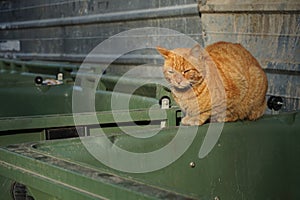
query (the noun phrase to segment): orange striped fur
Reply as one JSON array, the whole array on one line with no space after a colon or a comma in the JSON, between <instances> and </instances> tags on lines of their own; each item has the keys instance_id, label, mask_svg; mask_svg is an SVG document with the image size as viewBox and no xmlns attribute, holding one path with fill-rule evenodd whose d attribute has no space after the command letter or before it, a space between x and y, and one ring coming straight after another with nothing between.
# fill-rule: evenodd
<instances>
[{"instance_id":1,"label":"orange striped fur","mask_svg":"<svg viewBox=\"0 0 300 200\"><path fill-rule=\"evenodd\" d=\"M187 48L181 48L169 50L159 47L156 48L165 59L163 71L166 79L170 84L173 95L175 100L181 108L185 115L182 120L182 124L187 125L201 125L208 120L215 122L226 122L246 119L253 120L257 119L263 115L266 107L266 103L267 79L265 74L258 62L242 45L225 42L219 42L208 46L204 49L197 45L191 49Z\"/></svg>"}]
</instances>

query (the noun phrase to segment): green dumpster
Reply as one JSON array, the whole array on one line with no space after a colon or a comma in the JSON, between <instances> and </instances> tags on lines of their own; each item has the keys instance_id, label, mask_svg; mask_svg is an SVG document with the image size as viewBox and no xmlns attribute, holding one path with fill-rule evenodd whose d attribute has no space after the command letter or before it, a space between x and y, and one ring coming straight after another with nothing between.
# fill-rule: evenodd
<instances>
[{"instance_id":1,"label":"green dumpster","mask_svg":"<svg viewBox=\"0 0 300 200\"><path fill-rule=\"evenodd\" d=\"M17 191L15 182L21 183L24 187L22 192L34 199L296 199L300 197L299 187L300 167L299 123L300 117L299 112L265 117L254 122L246 121L225 124L220 137L210 152L204 157L199 158L199 150L205 139L210 123L200 127L180 127L140 129L136 128L131 132L139 132L139 138L125 134L122 130L108 135L96 134L88 137L58 140L34 142L23 144L9 145L0 149L1 160L0 165L0 175L11 181L13 194ZM186 137L195 136L191 143L183 154L165 166L148 172L130 172L118 169L98 158L94 151L90 151L90 147L101 147L106 139L112 142L112 146L107 149L108 154L116 146L131 152L143 155L164 147L171 143L178 134L182 134ZM158 165L163 162L160 158L147 160L146 157L131 164L133 168L140 169ZM180 142L173 146L174 155L180 148ZM3 189L3 194L12 195L8 189ZM126 165L126 159L121 158L118 160ZM149 133L155 131L155 136L149 137ZM173 157L172 153L168 156Z\"/></svg>"}]
</instances>

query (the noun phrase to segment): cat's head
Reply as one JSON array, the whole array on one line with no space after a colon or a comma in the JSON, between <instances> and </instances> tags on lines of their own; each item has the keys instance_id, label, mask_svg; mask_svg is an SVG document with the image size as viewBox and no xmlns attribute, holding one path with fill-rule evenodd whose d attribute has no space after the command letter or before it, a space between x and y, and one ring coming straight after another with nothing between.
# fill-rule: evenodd
<instances>
[{"instance_id":1,"label":"cat's head","mask_svg":"<svg viewBox=\"0 0 300 200\"><path fill-rule=\"evenodd\" d=\"M172 50L169 50L161 47L157 47L158 52L163 56L165 60L163 70L164 75L166 79L171 85L177 89L187 89L197 84L201 84L204 79L205 72L204 68L204 64L202 61L203 53L201 47L197 45L191 49L189 48L180 48Z\"/></svg>"}]
</instances>

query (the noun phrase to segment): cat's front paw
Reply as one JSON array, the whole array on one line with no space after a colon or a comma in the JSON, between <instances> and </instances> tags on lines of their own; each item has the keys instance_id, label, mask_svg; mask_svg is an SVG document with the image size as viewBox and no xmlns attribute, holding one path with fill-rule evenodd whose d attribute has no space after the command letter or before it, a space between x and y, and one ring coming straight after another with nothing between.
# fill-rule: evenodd
<instances>
[{"instance_id":1,"label":"cat's front paw","mask_svg":"<svg viewBox=\"0 0 300 200\"><path fill-rule=\"evenodd\" d=\"M203 124L205 123L200 120L199 119L199 118L192 117L192 118L187 116L183 118L182 117L181 123L182 125L189 126L199 126Z\"/></svg>"}]
</instances>

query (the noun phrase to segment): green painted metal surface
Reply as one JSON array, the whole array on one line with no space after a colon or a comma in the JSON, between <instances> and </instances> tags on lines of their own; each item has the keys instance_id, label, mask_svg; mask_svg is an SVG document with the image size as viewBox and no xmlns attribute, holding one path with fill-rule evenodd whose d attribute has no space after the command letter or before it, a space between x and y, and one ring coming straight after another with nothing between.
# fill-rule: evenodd
<instances>
[{"instance_id":1,"label":"green painted metal surface","mask_svg":"<svg viewBox=\"0 0 300 200\"><path fill-rule=\"evenodd\" d=\"M36 141L44 140L45 138L44 133L43 131L39 131L37 130L36 132L32 131L33 132L28 132L16 134L10 133L12 134L2 135L0 137L0 146L4 146L10 144L22 143Z\"/></svg>"},{"instance_id":2,"label":"green painted metal surface","mask_svg":"<svg viewBox=\"0 0 300 200\"><path fill-rule=\"evenodd\" d=\"M129 111L129 115L133 118L128 119L128 111L106 111L95 113L81 113L75 114L53 115L35 116L13 117L4 118L0 118L0 131L17 131L31 129L43 129L57 127L65 127L78 125L79 126L86 125L84 126L95 125L91 120L95 115L98 120L98 124L107 124L119 122L129 122L148 121L150 120L149 113L149 109L133 109ZM176 117L176 113L179 109L175 107L167 110L163 110L159 108L151 110L151 120L169 120L170 125L175 126ZM75 124L73 116L77 116L81 120L81 124ZM118 120L114 119L114 115L118 115ZM168 114L171 116L167 118ZM167 112L167 115L164 114Z\"/></svg>"},{"instance_id":3,"label":"green painted metal surface","mask_svg":"<svg viewBox=\"0 0 300 200\"><path fill-rule=\"evenodd\" d=\"M0 59L0 92L1 96L0 101L1 106L0 113L0 146L15 143L44 140L47 129L71 126L75 126L72 113L72 95L74 91L79 92L77 96L85 102L88 98L85 91L81 85L74 86L74 79L79 66L74 64L66 63L38 61L25 61L5 59ZM157 84L144 84L143 80L133 79L124 79L120 80L120 77L108 75L104 75L100 81L98 88L95 92L95 111L128 110L149 108L154 106L159 108L158 99L164 96L170 96L170 92L163 87ZM34 80L38 75L46 79L55 79L58 73L63 73L64 77L63 85L40 85L35 83ZM98 115L100 124L107 123L107 119L111 123L117 123L111 119L112 117L111 113L104 112ZM148 119L148 114L143 111L134 111L138 117L137 121L145 120L145 115ZM116 86L116 83L124 85L123 91L114 91L112 86ZM137 91L131 94L130 89L139 84L140 86ZM85 113L88 109L84 107L80 111ZM87 72L84 76L88 77L93 75ZM127 99L130 105L123 104ZM114 99L115 105L110 104ZM91 125L87 122L84 126ZM110 129L115 130L115 125ZM91 66L84 67L93 67L93 63Z\"/></svg>"},{"instance_id":4,"label":"green painted metal surface","mask_svg":"<svg viewBox=\"0 0 300 200\"><path fill-rule=\"evenodd\" d=\"M72 112L72 95L75 90L83 102L88 100L86 92L81 85L74 86L74 80L79 66L74 64L66 63L35 61L25 61L5 59L0 59L0 92L1 96L0 101L1 106L0 113L0 134L1 138L0 145L41 140L45 139L45 130L49 128L59 127L74 126ZM170 92L163 87L156 84L142 84L141 80L133 79L119 81L120 77L114 76L104 75L102 80L99 82L99 86L95 93L95 111L110 111L113 109L122 110L131 109L142 109L149 108L153 106L158 107L158 99L163 96L170 96ZM64 77L63 84L59 85L43 85L37 84L33 81L38 75L46 79L55 79L58 73L63 73ZM111 85L115 85L118 81L125 85L124 90L120 91L113 91ZM112 115L107 113L103 112L100 121L104 123ZM132 94L127 90L135 85L141 85L135 93ZM84 107L80 111L85 113L88 109ZM87 71L85 77L92 76ZM127 99L130 105L123 104ZM111 101L117 102L112 106ZM138 113L144 111L136 111ZM115 123L113 120L109 122ZM23 129L23 132L18 131Z\"/></svg>"},{"instance_id":5,"label":"green painted metal surface","mask_svg":"<svg viewBox=\"0 0 300 200\"><path fill-rule=\"evenodd\" d=\"M165 121L167 126L175 126L177 122L177 116L178 108L163 110L159 108L151 109L151 120L149 116L149 109L131 109L129 112L120 110L118 111L104 111L96 113L63 114L34 116L12 117L0 118L0 146L5 146L11 144L23 143L48 139L52 137L47 135L47 131L56 130L54 137L56 138L73 137L89 135L94 135L96 127L103 126L106 134L114 133L120 131L120 127L124 127L134 130L136 125L146 125L146 129L151 121L156 122L150 127L154 128L160 127L160 122ZM76 131L75 127L70 134L65 134L65 133L69 127L74 127L79 126ZM97 125L92 121L96 115L98 122ZM74 122L74 115L78 119L77 123ZM127 117L129 113L130 118ZM114 117L118 116L117 119Z\"/></svg>"},{"instance_id":6,"label":"green painted metal surface","mask_svg":"<svg viewBox=\"0 0 300 200\"><path fill-rule=\"evenodd\" d=\"M74 139L51 141L7 146L0 149L1 162L0 167L0 175L24 184L33 191L39 190L58 199L108 199L180 199L185 198L208 199L300 199L300 193L298 189L300 183L298 177L300 177L300 147L299 143L300 117L299 113L292 113L265 117L254 122L247 121L230 123L226 123L217 144L205 158L199 159L198 153L209 124L199 127L196 137L192 144L180 158L168 166L159 170L147 173L127 173L114 170L104 165L93 157L82 144L82 139L86 143L100 143L104 139L99 136ZM115 145L134 152L148 152L165 145L177 134L178 127L161 129L158 135L145 139L140 139L119 133L111 136ZM183 127L185 134L189 134L194 127ZM146 165L151 163L140 163L136 162L131 165ZM39 200L39 192L31 194ZM143 130L140 134L147 134L147 130ZM189 166L194 161L194 167Z\"/></svg>"},{"instance_id":7,"label":"green painted metal surface","mask_svg":"<svg viewBox=\"0 0 300 200\"><path fill-rule=\"evenodd\" d=\"M0 103L2 106L0 112L0 117L6 117L27 116L40 115L59 114L72 113L72 95L74 91L78 93L77 97L82 98L82 101L88 101L89 97L86 90L87 85L74 85L74 80L79 66L73 64L52 62L30 61L24 61L4 59L0 59L0 95L1 93ZM159 99L164 96L171 96L169 90L158 84L145 84L144 79L136 79L122 78L120 81L120 77L111 75L103 75L94 94L95 98L95 111L107 111L111 110L111 103L112 97L119 100L121 106L124 100L130 99L129 109L148 108L158 103ZM37 76L41 76L45 79L55 79L58 73L63 73L65 78L62 85L37 85L34 81ZM87 77L87 79L93 79L91 87L94 87L95 76L94 73L87 72L83 77ZM114 86L117 84L122 84L122 90L114 90ZM80 112L85 112L89 110L83 107ZM131 91L135 86L139 86L136 91Z\"/></svg>"},{"instance_id":8,"label":"green painted metal surface","mask_svg":"<svg viewBox=\"0 0 300 200\"><path fill-rule=\"evenodd\" d=\"M71 79L66 78L63 84L51 86L47 85L38 85L34 83L35 77L40 76L46 79L47 78L55 79L56 74L60 72L65 72L66 77L68 77L66 70L69 68L62 68L62 66L58 64L42 62L34 62L2 59L0 62L0 92L1 96L0 103L2 105L0 113L0 117L22 116L31 115L53 114L62 113L71 113L71 100L73 87L73 83Z\"/></svg>"}]
</instances>

